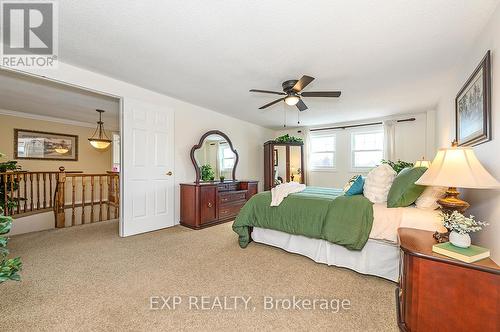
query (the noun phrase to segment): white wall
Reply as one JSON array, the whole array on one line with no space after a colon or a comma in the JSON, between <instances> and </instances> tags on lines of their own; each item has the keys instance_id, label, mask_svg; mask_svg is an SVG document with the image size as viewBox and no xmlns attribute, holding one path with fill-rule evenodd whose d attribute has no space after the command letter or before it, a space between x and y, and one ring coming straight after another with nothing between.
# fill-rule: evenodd
<instances>
[{"instance_id":1,"label":"white wall","mask_svg":"<svg viewBox=\"0 0 500 332\"><path fill-rule=\"evenodd\" d=\"M413 117L417 120L410 122L400 122L396 124L395 137L396 137L395 156L395 160L399 159L412 162L423 157L427 159L432 159L435 153L435 133L434 129L435 115L435 111L429 111L425 113L407 114L391 117L394 119L404 119ZM376 126L363 127L335 130L336 136L336 171L314 171L310 173L310 179L307 181L309 185L329 187L342 188L353 175L360 174L366 175L368 173L354 170L351 167L351 154L350 150L351 142L351 133L374 129ZM305 128L296 128L292 129L279 131L274 135L279 136L287 133L294 136L303 138L303 132L298 134L298 130L302 130ZM384 119L369 119L353 123L347 123L327 125L321 127L339 126L373 122L377 122Z\"/></svg>"},{"instance_id":2,"label":"white wall","mask_svg":"<svg viewBox=\"0 0 500 332\"><path fill-rule=\"evenodd\" d=\"M489 142L474 147L474 151L482 164L496 179L500 179L500 58L500 7L499 5L474 45L461 60L452 74L440 101L437 117L438 141L440 147L449 147L451 142L455 137L455 109L454 102L456 95L488 50L491 50L492 72L492 130L493 140ZM491 248L492 258L500 264L500 190L464 190L463 198L471 204L471 208L467 212L474 215L480 220L489 222L490 226L473 236L473 242Z\"/></svg>"},{"instance_id":3,"label":"white wall","mask_svg":"<svg viewBox=\"0 0 500 332\"><path fill-rule=\"evenodd\" d=\"M30 73L102 92L122 97L126 100L128 98L144 101L163 108L171 108L175 113L175 168L174 172L176 189L175 202L175 222L179 223L179 183L186 182L191 182L195 180L195 171L190 159L189 153L192 146L197 144L202 134L209 130L219 130L227 134L231 140L240 157L236 174L238 179L246 179L259 180L260 189L263 184L263 143L273 137L274 131L191 104L119 80L63 63L59 63L59 68L55 70L34 70Z\"/></svg>"}]
</instances>

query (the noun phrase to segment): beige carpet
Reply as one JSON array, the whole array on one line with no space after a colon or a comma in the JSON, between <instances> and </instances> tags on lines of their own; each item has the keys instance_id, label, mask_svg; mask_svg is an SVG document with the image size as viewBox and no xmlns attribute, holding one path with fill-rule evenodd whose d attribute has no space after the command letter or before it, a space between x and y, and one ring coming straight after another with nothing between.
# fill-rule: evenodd
<instances>
[{"instance_id":1,"label":"beige carpet","mask_svg":"<svg viewBox=\"0 0 500 332\"><path fill-rule=\"evenodd\" d=\"M236 235L232 232L230 223L195 232L181 226L127 238L118 238L116 221L22 235L13 237L10 244L12 254L22 256L24 266L22 281L0 284L0 331L51 330L213 330L326 330L349 331L397 331L395 316L394 283L374 277L364 276L348 270L317 264L307 258L264 245L253 243L243 250L238 247ZM303 299L348 299L352 308L335 313L333 310L285 310L264 310L264 295L276 299L292 299L293 295ZM210 296L209 301L216 301L214 296L251 296L247 311L241 303L236 310L196 310L195 306L189 309L188 296ZM174 310L150 310L150 296L180 295L183 302Z\"/></svg>"}]
</instances>

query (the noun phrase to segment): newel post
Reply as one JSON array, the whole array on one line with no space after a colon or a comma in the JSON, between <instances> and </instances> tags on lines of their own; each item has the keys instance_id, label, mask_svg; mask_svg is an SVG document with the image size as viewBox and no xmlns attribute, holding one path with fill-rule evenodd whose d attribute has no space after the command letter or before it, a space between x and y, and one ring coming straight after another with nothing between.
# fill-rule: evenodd
<instances>
[{"instance_id":1,"label":"newel post","mask_svg":"<svg viewBox=\"0 0 500 332\"><path fill-rule=\"evenodd\" d=\"M57 182L55 202L56 203L54 213L55 211L55 228L65 228L65 184L66 176L65 169L62 165L59 169L60 173L59 171L57 178Z\"/></svg>"}]
</instances>

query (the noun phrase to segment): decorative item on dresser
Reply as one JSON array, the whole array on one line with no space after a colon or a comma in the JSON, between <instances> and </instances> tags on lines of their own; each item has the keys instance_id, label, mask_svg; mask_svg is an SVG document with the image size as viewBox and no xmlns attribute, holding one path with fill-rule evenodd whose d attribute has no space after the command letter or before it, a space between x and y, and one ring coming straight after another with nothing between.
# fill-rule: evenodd
<instances>
[{"instance_id":1,"label":"decorative item on dresser","mask_svg":"<svg viewBox=\"0 0 500 332\"><path fill-rule=\"evenodd\" d=\"M191 149L191 157L196 173L196 182L180 184L180 224L194 229L198 229L224 222L233 220L247 200L258 192L258 181L240 181L235 179L236 168L239 157L229 137L220 131L214 130L206 133L202 136L198 144ZM202 173L201 168L210 169L210 172Z\"/></svg>"},{"instance_id":2,"label":"decorative item on dresser","mask_svg":"<svg viewBox=\"0 0 500 332\"><path fill-rule=\"evenodd\" d=\"M301 183L305 183L305 170L303 146L303 141L292 141L286 142L274 140L264 143L264 190L269 190L281 182L288 182L293 181Z\"/></svg>"},{"instance_id":3,"label":"decorative item on dresser","mask_svg":"<svg viewBox=\"0 0 500 332\"><path fill-rule=\"evenodd\" d=\"M402 257L399 286L396 290L396 301L398 325L402 331L500 331L500 322L498 315L500 308L500 268L495 262L488 258L480 260L474 263L466 263L432 252L432 246L436 243L432 236L432 232L407 228L400 228L398 232Z\"/></svg>"}]
</instances>

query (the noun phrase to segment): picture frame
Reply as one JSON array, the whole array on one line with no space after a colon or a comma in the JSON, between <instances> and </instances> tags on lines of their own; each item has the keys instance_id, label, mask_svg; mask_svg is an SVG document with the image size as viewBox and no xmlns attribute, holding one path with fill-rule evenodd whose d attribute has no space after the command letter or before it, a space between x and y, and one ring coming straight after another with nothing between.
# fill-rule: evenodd
<instances>
[{"instance_id":1,"label":"picture frame","mask_svg":"<svg viewBox=\"0 0 500 332\"><path fill-rule=\"evenodd\" d=\"M275 148L273 152L274 154L273 158L274 160L274 166L278 166L279 165L278 158L278 150L276 149Z\"/></svg>"},{"instance_id":2,"label":"picture frame","mask_svg":"<svg viewBox=\"0 0 500 332\"><path fill-rule=\"evenodd\" d=\"M38 160L78 161L78 136L76 135L21 129L16 128L14 131L14 159Z\"/></svg>"},{"instance_id":3,"label":"picture frame","mask_svg":"<svg viewBox=\"0 0 500 332\"><path fill-rule=\"evenodd\" d=\"M492 140L491 126L491 64L490 53L489 49L484 57L458 93L455 99L455 117L456 139L458 146L475 146Z\"/></svg>"}]
</instances>

